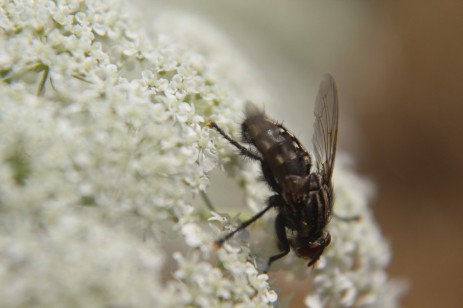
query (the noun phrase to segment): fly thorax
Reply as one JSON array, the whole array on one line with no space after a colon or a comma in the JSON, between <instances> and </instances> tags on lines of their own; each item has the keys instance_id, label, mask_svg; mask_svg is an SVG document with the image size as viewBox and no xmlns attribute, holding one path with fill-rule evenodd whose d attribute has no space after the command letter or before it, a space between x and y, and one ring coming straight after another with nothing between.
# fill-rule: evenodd
<instances>
[{"instance_id":1,"label":"fly thorax","mask_svg":"<svg viewBox=\"0 0 463 308\"><path fill-rule=\"evenodd\" d=\"M309 190L311 191L315 191L320 189L323 185L322 178L320 174L316 173L312 173L309 175L308 186Z\"/></svg>"},{"instance_id":2,"label":"fly thorax","mask_svg":"<svg viewBox=\"0 0 463 308\"><path fill-rule=\"evenodd\" d=\"M308 182L307 178L295 175L290 175L283 178L282 182L280 184L282 188L283 197L287 203L292 204L297 204L304 203L308 197Z\"/></svg>"}]
</instances>

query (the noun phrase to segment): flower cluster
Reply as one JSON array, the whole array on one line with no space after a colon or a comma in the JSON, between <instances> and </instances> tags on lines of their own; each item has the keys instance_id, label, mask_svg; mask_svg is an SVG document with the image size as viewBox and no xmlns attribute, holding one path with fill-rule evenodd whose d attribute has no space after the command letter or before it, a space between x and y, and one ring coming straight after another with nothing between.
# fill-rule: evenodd
<instances>
[{"instance_id":1,"label":"flower cluster","mask_svg":"<svg viewBox=\"0 0 463 308\"><path fill-rule=\"evenodd\" d=\"M202 217L205 209L194 209L190 199L209 184L208 173L217 166L232 170L247 192L254 211L265 196L265 188L258 181L258 168L246 168L228 143L207 127L207 120L214 120L229 133L236 135L244 99L258 96L236 68L243 62L214 31L192 19L185 26L162 17L151 30L140 24L132 8L122 1L94 0L49 1L45 0L15 0L1 3L0 16L0 186L0 306L66 306L77 303L81 306L144 306L259 307L272 306L278 299L268 282L268 276L258 272L254 255L245 241L234 240L216 252L210 245L229 220L215 213L209 225ZM368 289L361 280L351 288L366 296L376 296L387 282L381 271L388 261L380 255L387 247L374 248L377 253L356 266L367 272L371 263L378 273L375 284ZM324 289L330 282L333 269L328 266L316 276L321 287L309 302L327 300ZM353 244L366 231L376 230L375 224L360 227L352 237ZM186 39L194 36L184 34L194 28L207 33L195 42ZM350 252L362 258L369 254L354 244ZM326 263L338 264L334 249L327 253ZM350 195L346 192L338 197L340 203ZM365 206L360 195L361 207L353 210L365 211ZM338 225L333 223L334 235Z\"/></svg>"}]
</instances>

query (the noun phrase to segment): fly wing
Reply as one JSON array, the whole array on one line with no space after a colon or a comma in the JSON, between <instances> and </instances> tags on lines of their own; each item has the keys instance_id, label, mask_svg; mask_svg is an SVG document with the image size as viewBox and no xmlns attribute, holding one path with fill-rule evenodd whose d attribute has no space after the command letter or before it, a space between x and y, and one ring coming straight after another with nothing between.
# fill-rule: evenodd
<instances>
[{"instance_id":1,"label":"fly wing","mask_svg":"<svg viewBox=\"0 0 463 308\"><path fill-rule=\"evenodd\" d=\"M313 148L319 172L322 174L324 183L330 183L333 171L336 153L336 149L338 126L338 100L337 91L334 79L331 75L326 74L323 81L321 82L318 94L316 99L314 113L315 116L313 141Z\"/></svg>"}]
</instances>

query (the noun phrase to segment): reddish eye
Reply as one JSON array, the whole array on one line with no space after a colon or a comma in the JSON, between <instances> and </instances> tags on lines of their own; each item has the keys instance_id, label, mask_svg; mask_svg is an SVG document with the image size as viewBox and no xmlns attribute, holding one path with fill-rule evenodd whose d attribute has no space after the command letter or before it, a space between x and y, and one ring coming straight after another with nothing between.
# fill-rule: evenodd
<instances>
[{"instance_id":1,"label":"reddish eye","mask_svg":"<svg viewBox=\"0 0 463 308\"><path fill-rule=\"evenodd\" d=\"M331 236L328 232L327 235L325 237L324 242L324 246L328 246L330 244L331 240Z\"/></svg>"},{"instance_id":2,"label":"reddish eye","mask_svg":"<svg viewBox=\"0 0 463 308\"><path fill-rule=\"evenodd\" d=\"M315 244L314 242L311 246L299 248L297 251L297 254L302 257L307 259L311 259L315 256L320 254L320 250L322 249L323 251L324 247L322 246L317 242Z\"/></svg>"},{"instance_id":3,"label":"reddish eye","mask_svg":"<svg viewBox=\"0 0 463 308\"><path fill-rule=\"evenodd\" d=\"M302 248L297 249L297 254L301 257L308 259L315 259L315 260L319 258L325 248L325 247L329 245L331 241L331 237L329 233L327 233L325 237L321 238L305 247L300 247Z\"/></svg>"}]
</instances>

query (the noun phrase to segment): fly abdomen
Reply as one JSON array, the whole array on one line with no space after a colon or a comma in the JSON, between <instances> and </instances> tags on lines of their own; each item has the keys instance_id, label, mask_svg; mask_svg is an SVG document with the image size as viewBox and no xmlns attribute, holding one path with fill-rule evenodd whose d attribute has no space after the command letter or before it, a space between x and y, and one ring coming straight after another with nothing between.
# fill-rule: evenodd
<instances>
[{"instance_id":1,"label":"fly abdomen","mask_svg":"<svg viewBox=\"0 0 463 308\"><path fill-rule=\"evenodd\" d=\"M307 162L301 152L299 147L296 147L292 137L283 128L276 126L262 133L260 138L255 143L256 147L260 150L264 158L269 164L274 173L274 176L278 178L284 177L290 175L295 175L303 177L307 176L305 165Z\"/></svg>"},{"instance_id":2,"label":"fly abdomen","mask_svg":"<svg viewBox=\"0 0 463 308\"><path fill-rule=\"evenodd\" d=\"M303 177L308 176L310 172L311 162L309 155L294 135L293 135L282 125L274 122L267 118L264 113L252 105L247 108L246 119L242 125L243 140L248 143L252 143L262 155L264 159L271 169L274 176L277 180L289 175L295 175Z\"/></svg>"}]
</instances>

